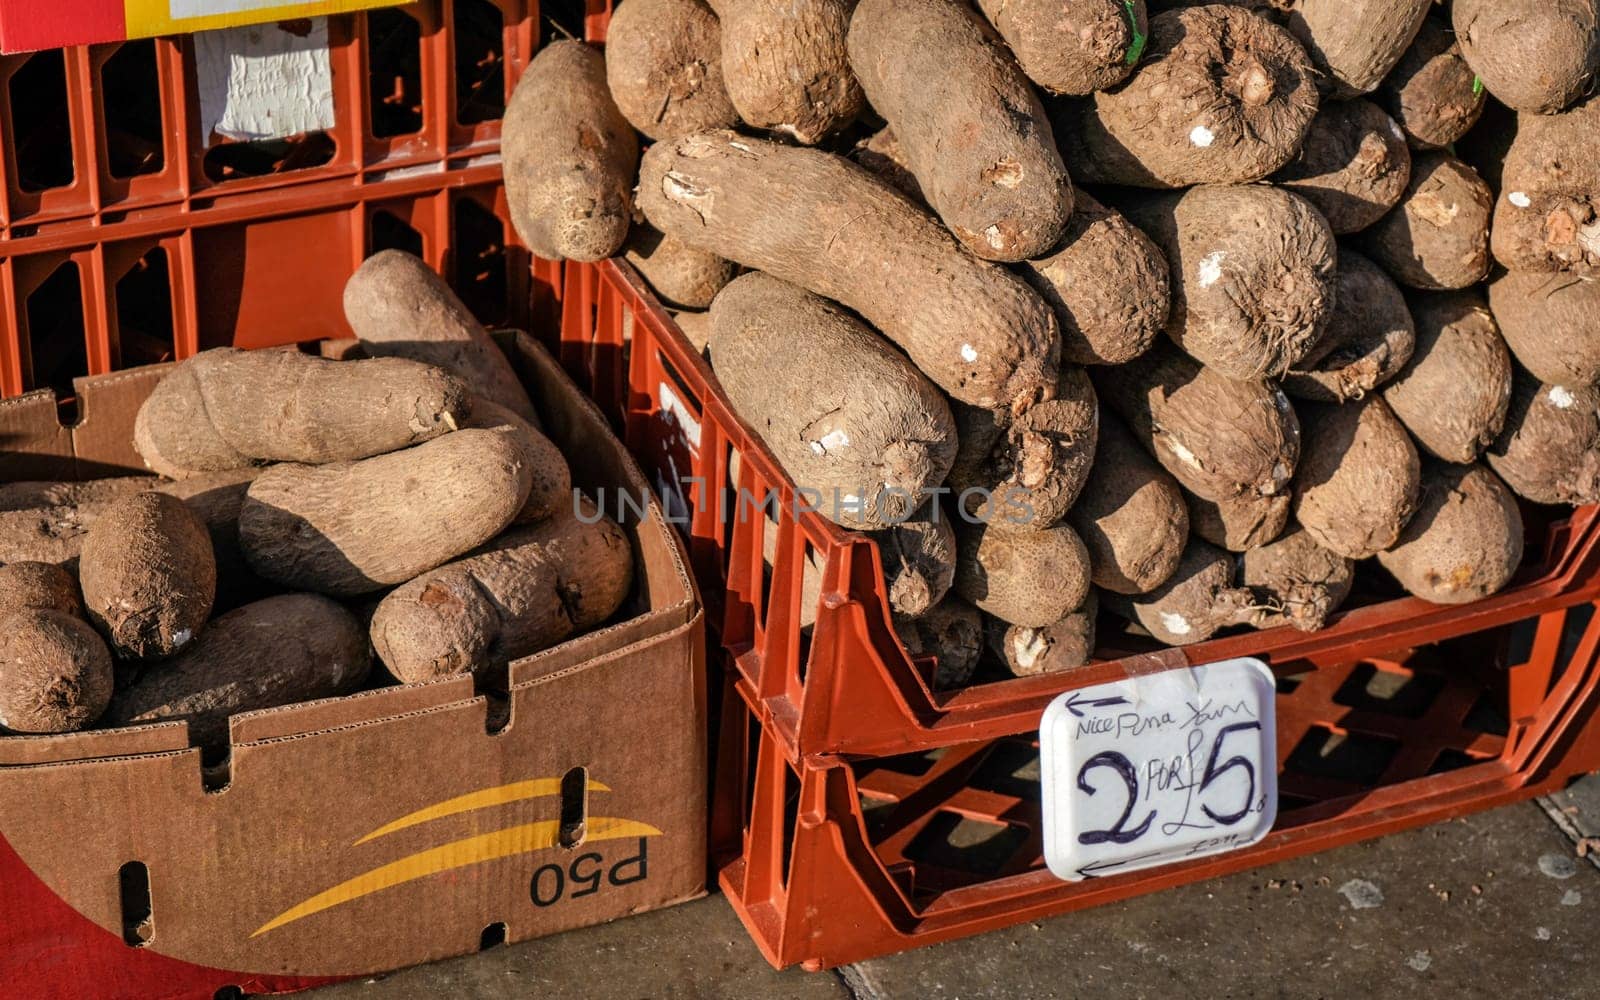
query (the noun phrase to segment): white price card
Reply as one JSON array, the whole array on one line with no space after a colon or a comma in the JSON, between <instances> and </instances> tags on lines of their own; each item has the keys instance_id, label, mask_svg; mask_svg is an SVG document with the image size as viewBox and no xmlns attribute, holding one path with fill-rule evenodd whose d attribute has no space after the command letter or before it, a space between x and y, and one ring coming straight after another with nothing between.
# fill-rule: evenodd
<instances>
[{"instance_id":1,"label":"white price card","mask_svg":"<svg viewBox=\"0 0 1600 1000\"><path fill-rule=\"evenodd\" d=\"M1278 813L1274 675L1256 659L1236 659L1203 666L1176 669L1068 692L1050 703L1040 725L1044 854L1049 870L1061 879L1074 880L1116 874L1225 852L1258 842L1269 832Z\"/></svg>"}]
</instances>

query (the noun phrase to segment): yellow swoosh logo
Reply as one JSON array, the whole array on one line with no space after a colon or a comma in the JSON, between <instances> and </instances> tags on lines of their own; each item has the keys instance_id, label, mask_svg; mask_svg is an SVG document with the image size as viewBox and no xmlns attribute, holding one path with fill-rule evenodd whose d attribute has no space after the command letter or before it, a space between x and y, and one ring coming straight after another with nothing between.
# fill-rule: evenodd
<instances>
[{"instance_id":1,"label":"yellow swoosh logo","mask_svg":"<svg viewBox=\"0 0 1600 1000\"><path fill-rule=\"evenodd\" d=\"M354 842L355 846L400 830L439 818L522 800L558 795L561 791L561 778L541 778L516 782L461 795L414 812L393 821L365 835ZM592 780L587 783L587 791L609 792L610 787Z\"/></svg>"},{"instance_id":2,"label":"yellow swoosh logo","mask_svg":"<svg viewBox=\"0 0 1600 1000\"><path fill-rule=\"evenodd\" d=\"M543 820L463 839L416 853L349 879L294 906L265 923L252 934L252 938L302 918L389 888L440 873L488 861L549 848L558 844L560 824L558 820ZM642 822L614 817L589 817L583 842L661 835L660 830Z\"/></svg>"}]
</instances>

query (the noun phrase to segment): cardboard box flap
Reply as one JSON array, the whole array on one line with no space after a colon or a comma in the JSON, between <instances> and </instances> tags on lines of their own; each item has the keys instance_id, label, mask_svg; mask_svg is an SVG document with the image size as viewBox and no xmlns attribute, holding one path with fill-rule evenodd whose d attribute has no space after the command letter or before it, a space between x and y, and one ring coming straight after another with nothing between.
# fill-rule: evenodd
<instances>
[{"instance_id":1,"label":"cardboard box flap","mask_svg":"<svg viewBox=\"0 0 1600 1000\"><path fill-rule=\"evenodd\" d=\"M55 392L45 389L0 401L0 482L24 480L59 480L75 478L71 430L60 423Z\"/></svg>"},{"instance_id":2,"label":"cardboard box flap","mask_svg":"<svg viewBox=\"0 0 1600 1000\"><path fill-rule=\"evenodd\" d=\"M422 684L385 687L344 696L299 703L235 715L229 718L230 742L234 745L313 733L363 723L382 718L398 717L472 699L474 692L471 676L460 676ZM376 663L372 669L382 671L382 666Z\"/></svg>"},{"instance_id":3,"label":"cardboard box flap","mask_svg":"<svg viewBox=\"0 0 1600 1000\"><path fill-rule=\"evenodd\" d=\"M76 478L85 479L150 472L133 446L132 425L139 408L172 364L162 364L143 367L125 372L78 378L73 381L79 402L79 419L72 429L72 446L76 461Z\"/></svg>"},{"instance_id":4,"label":"cardboard box flap","mask_svg":"<svg viewBox=\"0 0 1600 1000\"><path fill-rule=\"evenodd\" d=\"M69 762L96 758L133 756L180 751L188 748L187 725L177 721L133 727L35 736L17 735L0 738L0 767Z\"/></svg>"}]
</instances>

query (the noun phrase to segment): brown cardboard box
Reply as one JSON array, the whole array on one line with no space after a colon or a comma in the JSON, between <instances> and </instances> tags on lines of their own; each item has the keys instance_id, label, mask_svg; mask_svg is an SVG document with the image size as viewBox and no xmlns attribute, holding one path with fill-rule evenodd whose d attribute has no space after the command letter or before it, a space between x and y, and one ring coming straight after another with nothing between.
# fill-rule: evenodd
<instances>
[{"instance_id":1,"label":"brown cardboard box","mask_svg":"<svg viewBox=\"0 0 1600 1000\"><path fill-rule=\"evenodd\" d=\"M651 909L702 894L705 868L705 713L703 620L679 543L652 499L643 518L624 518L636 551L636 593L612 625L512 664L504 729L468 678L379 690L233 717L227 765L205 773L181 723L43 737L0 737L0 990L34 997L210 997L224 985L255 993L294 988L330 977L358 976L473 951L486 939L523 940ZM0 478L87 477L141 470L129 439L132 417L162 371L154 367L78 381L81 421L65 431L47 392L0 402ZM541 348L519 337L510 351L552 437L569 457L575 481L617 516L619 490L637 498L647 493L641 474L596 411Z\"/></svg>"}]
</instances>

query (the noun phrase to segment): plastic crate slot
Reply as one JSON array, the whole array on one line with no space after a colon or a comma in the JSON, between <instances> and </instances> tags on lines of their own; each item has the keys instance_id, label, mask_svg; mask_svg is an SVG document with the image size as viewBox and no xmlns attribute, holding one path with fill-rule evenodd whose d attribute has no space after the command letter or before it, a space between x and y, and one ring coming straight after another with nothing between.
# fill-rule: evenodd
<instances>
[{"instance_id":1,"label":"plastic crate slot","mask_svg":"<svg viewBox=\"0 0 1600 1000\"><path fill-rule=\"evenodd\" d=\"M792 868L795 835L798 830L798 819L801 785L799 778L789 766L783 766L784 782L784 817L782 829L792 832L783 838L782 860L780 872L783 886L787 889Z\"/></svg>"},{"instance_id":2,"label":"plastic crate slot","mask_svg":"<svg viewBox=\"0 0 1600 1000\"><path fill-rule=\"evenodd\" d=\"M1509 721L1506 715L1503 695L1491 692L1481 695L1462 721L1463 727L1474 732L1503 737L1509 734Z\"/></svg>"},{"instance_id":3,"label":"plastic crate slot","mask_svg":"<svg viewBox=\"0 0 1600 1000\"><path fill-rule=\"evenodd\" d=\"M321 166L331 161L336 154L336 144L329 132L321 130L289 138L231 142L224 142L207 149L202 162L202 169L207 178L217 183L241 178L282 174Z\"/></svg>"},{"instance_id":4,"label":"plastic crate slot","mask_svg":"<svg viewBox=\"0 0 1600 1000\"><path fill-rule=\"evenodd\" d=\"M421 58L422 30L419 22L401 8L379 8L367 12L369 107L369 128L374 138L385 138L415 134L422 129L424 122Z\"/></svg>"},{"instance_id":5,"label":"plastic crate slot","mask_svg":"<svg viewBox=\"0 0 1600 1000\"><path fill-rule=\"evenodd\" d=\"M63 422L75 422L73 399L73 378L89 374L81 278L77 263L69 260L61 263L27 298L26 310L28 329L28 361L24 375L25 387L30 389L47 388L54 390L63 410Z\"/></svg>"},{"instance_id":6,"label":"plastic crate slot","mask_svg":"<svg viewBox=\"0 0 1600 1000\"><path fill-rule=\"evenodd\" d=\"M409 225L398 216L388 210L377 210L372 213L369 224L369 244L368 255L390 249L400 250L421 258L424 254L424 238L420 231Z\"/></svg>"},{"instance_id":7,"label":"plastic crate slot","mask_svg":"<svg viewBox=\"0 0 1600 1000\"><path fill-rule=\"evenodd\" d=\"M129 947L143 947L149 944L154 937L153 913L148 866L139 861L129 861L120 867L118 875L123 940Z\"/></svg>"},{"instance_id":8,"label":"plastic crate slot","mask_svg":"<svg viewBox=\"0 0 1600 1000\"><path fill-rule=\"evenodd\" d=\"M588 4L583 0L543 0L537 7L540 20L539 29L538 47L542 48L551 42L571 38L585 38Z\"/></svg>"},{"instance_id":9,"label":"plastic crate slot","mask_svg":"<svg viewBox=\"0 0 1600 1000\"><path fill-rule=\"evenodd\" d=\"M1317 725L1310 728L1291 752L1285 763L1285 769L1314 777L1333 779L1365 787L1373 787L1377 785L1398 753L1401 745L1393 740L1354 733L1340 732L1326 726Z\"/></svg>"},{"instance_id":10,"label":"plastic crate slot","mask_svg":"<svg viewBox=\"0 0 1600 1000\"><path fill-rule=\"evenodd\" d=\"M1561 639L1550 680L1552 684L1562 677L1567 666L1572 662L1580 644L1588 637L1596 610L1595 603L1581 603L1565 611L1565 620L1561 633ZM1512 663L1520 663L1525 661L1513 659Z\"/></svg>"},{"instance_id":11,"label":"plastic crate slot","mask_svg":"<svg viewBox=\"0 0 1600 1000\"><path fill-rule=\"evenodd\" d=\"M1492 759L1473 755L1457 749L1445 749L1439 753L1427 774L1438 774L1483 763L1487 760Z\"/></svg>"},{"instance_id":12,"label":"plastic crate slot","mask_svg":"<svg viewBox=\"0 0 1600 1000\"><path fill-rule=\"evenodd\" d=\"M1390 665L1381 668L1370 662L1357 665L1331 699L1338 705L1410 718L1421 718L1433 704L1446 684L1446 678L1440 674L1417 673Z\"/></svg>"},{"instance_id":13,"label":"plastic crate slot","mask_svg":"<svg viewBox=\"0 0 1600 1000\"><path fill-rule=\"evenodd\" d=\"M505 944L507 940L507 924L502 921L496 921L485 926L480 935L479 948L480 952L489 950Z\"/></svg>"},{"instance_id":14,"label":"plastic crate slot","mask_svg":"<svg viewBox=\"0 0 1600 1000\"><path fill-rule=\"evenodd\" d=\"M560 788L560 812L559 843L563 848L572 849L582 844L585 838L588 806L588 772L586 767L577 766L568 770L563 776Z\"/></svg>"},{"instance_id":15,"label":"plastic crate slot","mask_svg":"<svg viewBox=\"0 0 1600 1000\"><path fill-rule=\"evenodd\" d=\"M917 864L917 885L924 892L944 891L991 877L1008 867L1029 838L1028 829L993 819L964 815L951 810L938 810L904 848L904 857ZM929 866L939 870L936 875L928 870Z\"/></svg>"},{"instance_id":16,"label":"plastic crate slot","mask_svg":"<svg viewBox=\"0 0 1600 1000\"><path fill-rule=\"evenodd\" d=\"M116 342L113 346L113 365L118 369L172 361L176 355L172 286L169 257L165 248L155 247L138 260L114 286L115 313L117 322Z\"/></svg>"},{"instance_id":17,"label":"plastic crate slot","mask_svg":"<svg viewBox=\"0 0 1600 1000\"><path fill-rule=\"evenodd\" d=\"M20 190L31 193L71 185L75 178L64 52L57 49L35 53L11 76L8 86L8 110L17 184Z\"/></svg>"},{"instance_id":18,"label":"plastic crate slot","mask_svg":"<svg viewBox=\"0 0 1600 1000\"><path fill-rule=\"evenodd\" d=\"M1278 695L1292 695L1301 685L1309 674L1275 674L1275 690Z\"/></svg>"},{"instance_id":19,"label":"plastic crate slot","mask_svg":"<svg viewBox=\"0 0 1600 1000\"><path fill-rule=\"evenodd\" d=\"M1041 774L1038 747L1021 741L1003 741L998 743L968 782L974 788L1027 800L1039 798L1042 793L1040 788Z\"/></svg>"},{"instance_id":20,"label":"plastic crate slot","mask_svg":"<svg viewBox=\"0 0 1600 1000\"><path fill-rule=\"evenodd\" d=\"M452 206L453 285L463 302L481 322L487 326L502 325L508 316L508 263L504 224L495 214L472 197L464 196L455 199Z\"/></svg>"},{"instance_id":21,"label":"plastic crate slot","mask_svg":"<svg viewBox=\"0 0 1600 1000\"><path fill-rule=\"evenodd\" d=\"M125 178L160 172L165 166L164 136L165 132L161 106L161 92L154 39L125 42L108 58L100 70L100 94L105 130L107 167L112 177Z\"/></svg>"},{"instance_id":22,"label":"plastic crate slot","mask_svg":"<svg viewBox=\"0 0 1600 1000\"><path fill-rule=\"evenodd\" d=\"M505 108L505 86L504 63L506 21L502 10L485 0L453 0L455 117L458 124L469 125L502 119Z\"/></svg>"}]
</instances>

